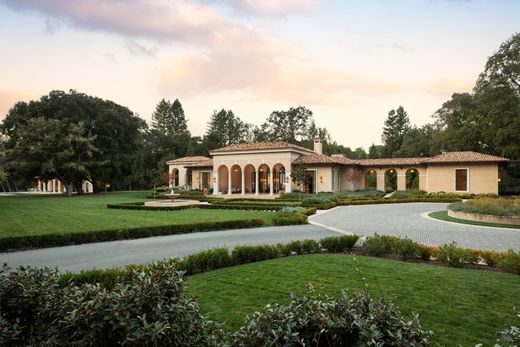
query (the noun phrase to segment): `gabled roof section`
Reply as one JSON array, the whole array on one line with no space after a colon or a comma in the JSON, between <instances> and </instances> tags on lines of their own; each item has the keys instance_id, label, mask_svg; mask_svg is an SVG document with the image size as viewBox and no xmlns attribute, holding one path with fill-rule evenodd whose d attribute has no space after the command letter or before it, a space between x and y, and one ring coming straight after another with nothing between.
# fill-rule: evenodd
<instances>
[{"instance_id":1,"label":"gabled roof section","mask_svg":"<svg viewBox=\"0 0 520 347\"><path fill-rule=\"evenodd\" d=\"M487 163L496 162L509 162L509 159L501 157L486 154L470 151L460 151L456 152L449 152L443 153L427 159L425 163L432 164L452 163L477 162L489 162Z\"/></svg>"},{"instance_id":2,"label":"gabled roof section","mask_svg":"<svg viewBox=\"0 0 520 347\"><path fill-rule=\"evenodd\" d=\"M173 165L178 164L190 164L208 160L210 160L210 158L203 156L187 156L189 157L184 157L171 160L167 161L167 164Z\"/></svg>"},{"instance_id":3,"label":"gabled roof section","mask_svg":"<svg viewBox=\"0 0 520 347\"><path fill-rule=\"evenodd\" d=\"M431 159L426 157L412 157L410 158L392 158L370 159L361 159L357 161L360 165L365 166L404 166L421 165L426 163L426 160Z\"/></svg>"},{"instance_id":4,"label":"gabled roof section","mask_svg":"<svg viewBox=\"0 0 520 347\"><path fill-rule=\"evenodd\" d=\"M297 165L356 165L356 161L347 158L341 157L334 157L321 154L313 154L309 155L304 155L299 157L291 163Z\"/></svg>"},{"instance_id":5,"label":"gabled roof section","mask_svg":"<svg viewBox=\"0 0 520 347\"><path fill-rule=\"evenodd\" d=\"M303 151L309 153L313 152L312 150L304 147L280 141L275 141L271 142L262 142L242 143L228 146L216 149L210 151L210 153L232 152L251 151L276 150L283 150L283 149Z\"/></svg>"}]
</instances>

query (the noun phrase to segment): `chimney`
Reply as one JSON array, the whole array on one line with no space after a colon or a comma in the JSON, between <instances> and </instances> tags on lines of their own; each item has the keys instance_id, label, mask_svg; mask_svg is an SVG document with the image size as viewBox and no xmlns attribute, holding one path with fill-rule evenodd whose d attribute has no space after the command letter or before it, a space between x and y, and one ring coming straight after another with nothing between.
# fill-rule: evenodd
<instances>
[{"instance_id":1,"label":"chimney","mask_svg":"<svg viewBox=\"0 0 520 347\"><path fill-rule=\"evenodd\" d=\"M322 145L321 141L317 136L314 140L314 152L316 152L318 154L322 154Z\"/></svg>"}]
</instances>

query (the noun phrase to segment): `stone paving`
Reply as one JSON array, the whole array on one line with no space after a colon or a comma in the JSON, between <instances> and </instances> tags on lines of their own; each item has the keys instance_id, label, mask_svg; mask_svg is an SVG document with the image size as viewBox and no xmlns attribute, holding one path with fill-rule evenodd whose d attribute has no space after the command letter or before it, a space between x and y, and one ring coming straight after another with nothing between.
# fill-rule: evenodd
<instances>
[{"instance_id":1,"label":"stone paving","mask_svg":"<svg viewBox=\"0 0 520 347\"><path fill-rule=\"evenodd\" d=\"M475 226L441 221L426 217L428 212L445 210L448 204L444 203L403 203L399 204L348 206L339 207L311 217L311 221L330 228L330 230L350 232L360 235L367 236L373 235L374 233L407 237L421 243L429 245L439 245L455 241L462 247L477 249L484 249L502 251L509 249L520 250L520 229L511 229Z\"/></svg>"}]
</instances>

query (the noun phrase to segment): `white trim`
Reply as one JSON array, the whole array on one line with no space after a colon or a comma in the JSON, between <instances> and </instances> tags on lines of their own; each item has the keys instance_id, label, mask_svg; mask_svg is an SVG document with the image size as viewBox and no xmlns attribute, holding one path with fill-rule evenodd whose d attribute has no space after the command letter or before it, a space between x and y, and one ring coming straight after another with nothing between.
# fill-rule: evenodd
<instances>
[{"instance_id":1,"label":"white trim","mask_svg":"<svg viewBox=\"0 0 520 347\"><path fill-rule=\"evenodd\" d=\"M224 151L220 152L214 151L215 152L210 151L209 153L213 156L226 155L237 155L241 154L262 153L271 153L290 152L302 154L317 154L314 151L309 149L307 150L291 148L282 148L280 149L258 149L250 150L228 151Z\"/></svg>"},{"instance_id":2,"label":"white trim","mask_svg":"<svg viewBox=\"0 0 520 347\"><path fill-rule=\"evenodd\" d=\"M315 193L313 194L318 194L318 174L317 176L318 169L316 168L312 168L314 169L307 169L304 171L314 171L315 175L314 177L315 179L314 178Z\"/></svg>"},{"instance_id":3,"label":"white trim","mask_svg":"<svg viewBox=\"0 0 520 347\"><path fill-rule=\"evenodd\" d=\"M468 167L455 167L453 171L454 175L454 192L459 193L469 193L470 191L470 168ZM466 181L466 190L457 190L456 177L456 171L459 170L466 170L466 176L467 174Z\"/></svg>"}]
</instances>

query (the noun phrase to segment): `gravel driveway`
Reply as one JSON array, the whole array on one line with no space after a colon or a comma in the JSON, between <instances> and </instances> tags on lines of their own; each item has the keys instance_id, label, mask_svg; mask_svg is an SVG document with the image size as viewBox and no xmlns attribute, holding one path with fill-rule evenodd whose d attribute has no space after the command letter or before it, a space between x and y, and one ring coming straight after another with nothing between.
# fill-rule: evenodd
<instances>
[{"instance_id":1,"label":"gravel driveway","mask_svg":"<svg viewBox=\"0 0 520 347\"><path fill-rule=\"evenodd\" d=\"M520 250L520 229L492 228L440 221L426 217L428 212L445 210L448 204L444 203L403 203L399 204L368 205L356 206L342 206L316 215L311 217L311 223L330 228L332 230L350 232L365 236L373 235L374 233L407 237L424 244L431 245L439 245L455 241L462 247L477 249L485 249L501 251L509 249Z\"/></svg>"}]
</instances>

